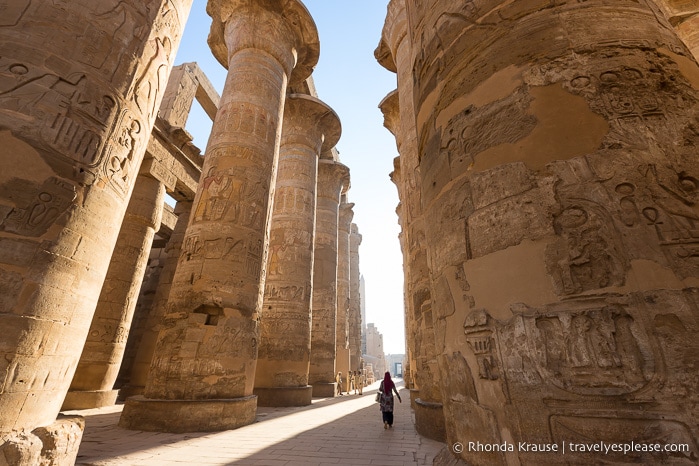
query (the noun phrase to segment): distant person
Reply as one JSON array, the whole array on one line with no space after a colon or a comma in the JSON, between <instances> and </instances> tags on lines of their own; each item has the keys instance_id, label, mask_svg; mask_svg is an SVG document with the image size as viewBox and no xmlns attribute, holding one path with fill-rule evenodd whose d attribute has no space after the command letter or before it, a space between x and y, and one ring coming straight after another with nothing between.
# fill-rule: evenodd
<instances>
[{"instance_id":1,"label":"distant person","mask_svg":"<svg viewBox=\"0 0 699 466\"><path fill-rule=\"evenodd\" d=\"M363 379L360 371L355 371L354 374L354 378L355 382L354 387L354 394L358 394L361 395L362 393Z\"/></svg>"},{"instance_id":2,"label":"distant person","mask_svg":"<svg viewBox=\"0 0 699 466\"><path fill-rule=\"evenodd\" d=\"M363 372L364 371L357 371L358 376L359 380L358 391L359 389L359 395L363 395L363 388L365 384L365 378Z\"/></svg>"},{"instance_id":3,"label":"distant person","mask_svg":"<svg viewBox=\"0 0 699 466\"><path fill-rule=\"evenodd\" d=\"M380 385L379 391L380 395L380 410L382 413L382 417L384 425L384 429L392 428L394 419L393 413L394 401L393 393L395 393L401 403L402 401L394 383L391 378L390 372L385 372L384 378Z\"/></svg>"},{"instance_id":4,"label":"distant person","mask_svg":"<svg viewBox=\"0 0 699 466\"><path fill-rule=\"evenodd\" d=\"M342 372L338 372L336 378L337 391L337 395L340 396L343 394L342 387Z\"/></svg>"},{"instance_id":5,"label":"distant person","mask_svg":"<svg viewBox=\"0 0 699 466\"><path fill-rule=\"evenodd\" d=\"M349 371L348 380L348 388L347 392L349 396L351 391L355 390L355 376L353 371Z\"/></svg>"}]
</instances>

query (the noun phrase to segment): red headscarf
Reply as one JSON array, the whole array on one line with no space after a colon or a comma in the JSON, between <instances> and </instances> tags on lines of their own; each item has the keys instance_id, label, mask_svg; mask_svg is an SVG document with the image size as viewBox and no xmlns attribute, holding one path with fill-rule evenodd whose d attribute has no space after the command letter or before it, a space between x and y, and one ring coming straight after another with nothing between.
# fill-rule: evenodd
<instances>
[{"instance_id":1,"label":"red headscarf","mask_svg":"<svg viewBox=\"0 0 699 466\"><path fill-rule=\"evenodd\" d=\"M384 393L389 394L390 394L395 385L390 376L390 372L385 372L385 374L383 382L383 389Z\"/></svg>"}]
</instances>

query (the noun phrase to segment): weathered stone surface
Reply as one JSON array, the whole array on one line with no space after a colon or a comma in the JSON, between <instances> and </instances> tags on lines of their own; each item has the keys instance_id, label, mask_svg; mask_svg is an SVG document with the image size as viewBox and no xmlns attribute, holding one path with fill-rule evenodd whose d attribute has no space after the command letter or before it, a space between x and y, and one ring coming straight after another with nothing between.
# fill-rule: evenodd
<instances>
[{"instance_id":1,"label":"weathered stone surface","mask_svg":"<svg viewBox=\"0 0 699 466\"><path fill-rule=\"evenodd\" d=\"M444 419L442 412L440 384L436 358L441 348L436 348L433 324L433 306L426 251L427 245L420 185L421 169L417 143L416 112L413 102L414 84L410 63L412 46L408 36L408 22L406 2L392 1L389 5L382 40L375 53L380 62L398 74L398 90L385 98L381 106L385 116L385 123L395 135L400 156L392 178L396 184L401 202L399 215L402 232L401 244L404 256L406 316L406 333L409 345L408 354L408 364L410 371L410 387L417 389L414 407L416 418L416 429L423 435L436 440L445 441ZM446 245L442 250L449 255L450 248Z\"/></svg>"},{"instance_id":2,"label":"weathered stone surface","mask_svg":"<svg viewBox=\"0 0 699 466\"><path fill-rule=\"evenodd\" d=\"M42 442L38 437L32 434L21 433L10 435L3 435L0 439L0 466L34 466L40 464L41 458Z\"/></svg>"},{"instance_id":3,"label":"weathered stone surface","mask_svg":"<svg viewBox=\"0 0 699 466\"><path fill-rule=\"evenodd\" d=\"M145 273L148 259L154 236L160 225L164 205L165 187L163 183L149 176L139 175L137 179L122 225L83 350L67 396L63 403L62 410L97 408L114 404L118 393L113 389L123 357L139 292Z\"/></svg>"},{"instance_id":4,"label":"weathered stone surface","mask_svg":"<svg viewBox=\"0 0 699 466\"><path fill-rule=\"evenodd\" d=\"M393 176L401 201L399 212L406 269L406 308L411 377L420 393L415 405L418 431L432 421L422 415L432 387L440 390L448 444L473 441L488 445L514 445L513 451L463 449L455 453L468 464L663 463L691 464L699 458L697 422L697 340L689 336L699 330L697 246L699 167L696 156L696 116L699 109L699 67L654 3L627 0L450 2L408 0L405 4L408 24L405 53L399 44L400 2L390 3L382 43L376 54L382 65L398 73L400 120L395 121L395 103L384 99L387 124L397 136L401 157ZM682 452L607 454L561 450L563 443L653 443L687 445ZM657 1L676 27L696 14L694 2ZM520 448L519 444L558 444L559 454ZM400 131L415 121L415 158L408 149L413 134Z\"/></svg>"},{"instance_id":5,"label":"weathered stone surface","mask_svg":"<svg viewBox=\"0 0 699 466\"><path fill-rule=\"evenodd\" d=\"M0 312L1 341L0 368L0 435L15 431L28 431L53 423L69 385L81 351L146 145L192 0L173 0L150 5L135 1L9 2L3 9L0 32L0 139L3 149L3 169L0 178L0 235L4 241L1 268L3 300L9 305Z\"/></svg>"},{"instance_id":6,"label":"weathered stone surface","mask_svg":"<svg viewBox=\"0 0 699 466\"><path fill-rule=\"evenodd\" d=\"M313 396L331 397L336 395L335 382L336 335L338 256L338 233L339 209L342 192L349 188L349 169L344 165L333 160L321 159L318 166L318 176L316 218L316 232L314 252L311 346L311 359L309 371L309 382L313 387Z\"/></svg>"},{"instance_id":7,"label":"weathered stone surface","mask_svg":"<svg viewBox=\"0 0 699 466\"><path fill-rule=\"evenodd\" d=\"M344 380L343 392L350 392L350 378L346 375L352 370L349 343L349 318L350 296L350 241L351 225L354 214L353 210L354 204L346 202L346 196L342 195L342 202L339 207L338 228L337 239L338 243L337 274L337 302L336 325L336 351L335 372L342 372Z\"/></svg>"},{"instance_id":8,"label":"weathered stone surface","mask_svg":"<svg viewBox=\"0 0 699 466\"><path fill-rule=\"evenodd\" d=\"M85 426L85 421L83 417L79 416L66 416L60 415L56 422L48 426L35 429L32 433L38 437L42 443L41 457L38 466L72 466L75 464L80 444Z\"/></svg>"},{"instance_id":9,"label":"weathered stone surface","mask_svg":"<svg viewBox=\"0 0 699 466\"><path fill-rule=\"evenodd\" d=\"M147 431L180 433L187 432L210 432L237 428L250 424L255 421L257 401L257 397L251 395L232 399L160 400L149 399L142 396L135 396L128 399L127 404L131 409L124 410L119 421L119 426L124 428L131 429L135 426L139 426L139 430Z\"/></svg>"},{"instance_id":10,"label":"weathered stone surface","mask_svg":"<svg viewBox=\"0 0 699 466\"><path fill-rule=\"evenodd\" d=\"M163 323L162 321L166 311L167 301L181 251L182 244L191 212L192 201L179 201L176 206L177 222L169 241L164 249L162 259L164 263L159 278L152 304L145 319L144 328L134 358L133 364L129 372L128 383L122 388L123 398L133 395L142 395L144 390L158 335Z\"/></svg>"},{"instance_id":11,"label":"weathered stone surface","mask_svg":"<svg viewBox=\"0 0 699 466\"><path fill-rule=\"evenodd\" d=\"M349 314L349 338L350 360L350 369L354 371L361 370L362 347L361 343L362 325L360 285L359 248L362 240L362 236L359 232L357 224L352 223L350 235L350 291Z\"/></svg>"},{"instance_id":12,"label":"weathered stone surface","mask_svg":"<svg viewBox=\"0 0 699 466\"><path fill-rule=\"evenodd\" d=\"M319 155L335 146L340 136L340 121L336 114L320 100L306 95L291 94L286 101L271 224L265 293L260 326L260 344L255 379L255 393L260 397L257 403L263 406L295 406L311 404L312 388L308 383L311 345L311 308L316 211L316 193Z\"/></svg>"}]
</instances>

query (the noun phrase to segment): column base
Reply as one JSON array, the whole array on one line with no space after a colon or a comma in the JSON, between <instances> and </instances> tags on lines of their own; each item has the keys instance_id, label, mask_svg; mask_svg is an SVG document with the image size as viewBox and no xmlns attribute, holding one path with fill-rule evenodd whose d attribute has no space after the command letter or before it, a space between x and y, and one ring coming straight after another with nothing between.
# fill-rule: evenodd
<instances>
[{"instance_id":1,"label":"column base","mask_svg":"<svg viewBox=\"0 0 699 466\"><path fill-rule=\"evenodd\" d=\"M70 391L67 393L61 408L62 411L71 410L77 410L98 408L115 405L119 390L105 390L103 391Z\"/></svg>"},{"instance_id":2,"label":"column base","mask_svg":"<svg viewBox=\"0 0 699 466\"><path fill-rule=\"evenodd\" d=\"M417 398L415 401L415 426L418 433L423 436L441 442L446 442L446 433L445 420L443 410L443 406L441 403L429 402Z\"/></svg>"},{"instance_id":3,"label":"column base","mask_svg":"<svg viewBox=\"0 0 699 466\"><path fill-rule=\"evenodd\" d=\"M414 389L410 389L410 399L411 407L414 411L416 408L416 400L419 399L419 391L420 390L412 388Z\"/></svg>"},{"instance_id":4,"label":"column base","mask_svg":"<svg viewBox=\"0 0 699 466\"><path fill-rule=\"evenodd\" d=\"M37 428L30 432L11 433L0 438L0 465L22 466L51 465L56 466L73 466L76 460L86 421L80 416L67 416L59 415L58 419L50 425Z\"/></svg>"},{"instance_id":5,"label":"column base","mask_svg":"<svg viewBox=\"0 0 699 466\"><path fill-rule=\"evenodd\" d=\"M257 405L267 407L289 407L306 406L311 404L313 393L313 387L309 385L302 387L274 387L268 388L260 387L254 389L254 393L258 398Z\"/></svg>"},{"instance_id":6,"label":"column base","mask_svg":"<svg viewBox=\"0 0 699 466\"><path fill-rule=\"evenodd\" d=\"M195 400L175 400L149 399L142 396L127 398L118 426L126 429L159 432L179 433L192 432L209 432L235 429L253 423L256 418L257 396L252 395L244 397L231 399Z\"/></svg>"},{"instance_id":7,"label":"column base","mask_svg":"<svg viewBox=\"0 0 699 466\"><path fill-rule=\"evenodd\" d=\"M117 400L120 401L125 401L127 398L144 394L145 388L144 386L139 386L127 385L120 388Z\"/></svg>"},{"instance_id":8,"label":"column base","mask_svg":"<svg viewBox=\"0 0 699 466\"><path fill-rule=\"evenodd\" d=\"M336 383L314 383L312 386L312 397L321 397L326 398L331 397L335 397L337 390Z\"/></svg>"}]
</instances>

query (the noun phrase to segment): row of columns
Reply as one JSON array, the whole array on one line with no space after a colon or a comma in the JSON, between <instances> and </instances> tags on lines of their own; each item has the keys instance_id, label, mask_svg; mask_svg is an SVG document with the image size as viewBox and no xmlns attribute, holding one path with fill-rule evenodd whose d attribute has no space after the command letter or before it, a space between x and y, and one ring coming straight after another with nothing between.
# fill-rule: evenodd
<instances>
[{"instance_id":1,"label":"row of columns","mask_svg":"<svg viewBox=\"0 0 699 466\"><path fill-rule=\"evenodd\" d=\"M408 386L411 391L411 402L416 418L416 428L422 435L441 441L445 441L445 428L438 374L437 351L434 337L432 313L432 301L426 252L424 219L420 190L416 188L420 179L420 168L417 139L416 117L413 102L413 82L410 63L413 50L408 33L408 19L405 1L391 1L389 6L381 44L374 54L382 65L397 74L398 89L387 96L380 105L386 127L393 133L396 139L399 156L394 162L394 172L390 175L398 190L400 203L396 211L401 229L401 245L405 275L404 286L406 324Z\"/></svg>"},{"instance_id":2,"label":"row of columns","mask_svg":"<svg viewBox=\"0 0 699 466\"><path fill-rule=\"evenodd\" d=\"M338 115L317 98L288 91L308 78L318 58L318 37L312 18L299 0L279 4L241 0L210 0L207 10L213 19L210 48L229 71L193 201L180 200L175 210L178 216L152 302L130 368L122 368L127 393L141 394L127 399L120 425L131 428L166 431L203 431L234 428L254 421L257 403L282 406L310 404L311 396L334 396L336 368L360 364L360 356L350 351L349 328L351 205L341 198L349 188L349 169L337 161L332 149L341 135ZM162 220L164 194L174 189L174 179L159 176L155 161L139 169L191 1L167 0L157 10L125 2L108 13L125 17L121 25L105 20L101 2L61 9L35 4L10 11L12 27L1 28L10 46L1 56L12 57L32 45L14 46L21 36L44 38L44 26L58 22L76 28L97 18L105 37L129 37L97 51L102 60L86 63L85 56L37 42L37 53L15 57L2 75L9 85L0 90L1 140L31 167L24 173L5 171L1 177L0 275L3 297L0 369L4 376L0 392L0 449L29 445L21 464L36 464L42 442L26 438L28 432L53 423L61 406L76 409L112 404L117 396L114 388L154 236ZM338 289L343 288L341 321L337 320ZM336 335L344 335L339 359Z\"/></svg>"},{"instance_id":3,"label":"row of columns","mask_svg":"<svg viewBox=\"0 0 699 466\"><path fill-rule=\"evenodd\" d=\"M207 148L202 173L161 324L143 394L127 399L120 423L122 427L166 431L218 430L238 427L254 421L256 406L301 406L310 404L312 395L335 395L335 372L341 365L333 334L317 331L311 325L325 317L315 310L315 290L329 289L334 295L324 327L337 325L337 291L344 287L349 295L349 273L342 275L338 267L350 268L349 249L338 246L350 233L342 230L341 213L352 208L339 197L349 188L349 169L335 160L333 150L341 131L339 118L327 105L310 95L289 93L308 74L317 58L317 38L312 20L299 2L291 2L279 12L269 5L251 7L243 2L235 8L211 2L209 10L214 18L210 40L214 52L222 62L227 58L229 72ZM333 252L332 267L313 269L325 244L317 239L324 234ZM314 374L313 358L330 356ZM228 55L222 55L221 41L225 42ZM337 187L334 193L324 190L328 185Z\"/></svg>"}]
</instances>

